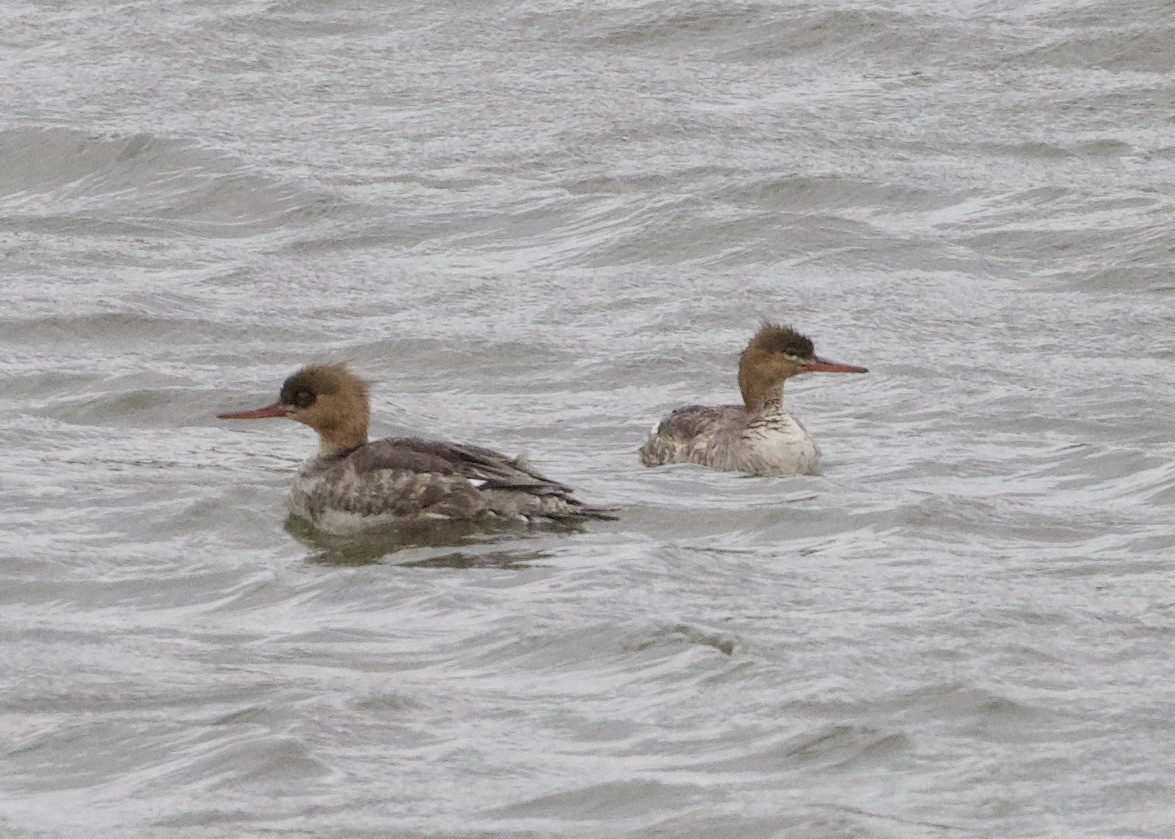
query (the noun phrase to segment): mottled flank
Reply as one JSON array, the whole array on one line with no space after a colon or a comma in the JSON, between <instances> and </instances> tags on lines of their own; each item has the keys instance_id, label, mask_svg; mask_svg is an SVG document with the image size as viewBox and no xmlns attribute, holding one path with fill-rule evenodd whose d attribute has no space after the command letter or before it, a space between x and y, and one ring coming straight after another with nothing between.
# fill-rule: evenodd
<instances>
[{"instance_id":1,"label":"mottled flank","mask_svg":"<svg viewBox=\"0 0 1175 839\"><path fill-rule=\"evenodd\" d=\"M378 440L342 454L315 457L303 467L292 489L292 511L323 528L334 513L348 513L374 520L425 518L540 520L613 519L610 509L589 506L574 498L569 487L546 478L520 462L485 448L405 437Z\"/></svg>"},{"instance_id":2,"label":"mottled flank","mask_svg":"<svg viewBox=\"0 0 1175 839\"><path fill-rule=\"evenodd\" d=\"M730 422L739 414L745 413L740 406L713 406L691 405L675 409L660 423L640 450L642 463L646 466L652 466L684 462L704 463L706 447L715 430Z\"/></svg>"},{"instance_id":3,"label":"mottled flank","mask_svg":"<svg viewBox=\"0 0 1175 839\"><path fill-rule=\"evenodd\" d=\"M646 467L679 463L693 463L724 471L734 471L759 476L777 476L791 474L814 474L819 471L820 451L814 440L802 425L784 412L767 415L749 413L740 405L712 406L693 405L677 409L664 419L640 450L641 461Z\"/></svg>"}]
</instances>

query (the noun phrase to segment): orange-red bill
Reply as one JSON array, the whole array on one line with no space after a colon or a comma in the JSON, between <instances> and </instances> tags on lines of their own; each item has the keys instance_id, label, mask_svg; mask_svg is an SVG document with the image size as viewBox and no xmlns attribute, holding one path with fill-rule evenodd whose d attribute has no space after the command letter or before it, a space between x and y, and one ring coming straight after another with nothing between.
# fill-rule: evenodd
<instances>
[{"instance_id":1,"label":"orange-red bill","mask_svg":"<svg viewBox=\"0 0 1175 839\"><path fill-rule=\"evenodd\" d=\"M867 373L868 369L864 367L844 364L833 362L816 356L812 361L804 362L804 372L811 372L844 373Z\"/></svg>"},{"instance_id":2,"label":"orange-red bill","mask_svg":"<svg viewBox=\"0 0 1175 839\"><path fill-rule=\"evenodd\" d=\"M220 419L258 419L265 418L282 417L286 416L288 409L279 403L275 403L266 407L254 410L248 411L221 413L216 416Z\"/></svg>"}]
</instances>

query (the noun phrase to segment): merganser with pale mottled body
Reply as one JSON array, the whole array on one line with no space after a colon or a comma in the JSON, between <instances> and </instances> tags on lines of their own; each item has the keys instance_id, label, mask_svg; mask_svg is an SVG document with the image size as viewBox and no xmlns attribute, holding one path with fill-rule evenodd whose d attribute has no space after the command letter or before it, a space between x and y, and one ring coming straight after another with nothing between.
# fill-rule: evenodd
<instances>
[{"instance_id":1,"label":"merganser with pale mottled body","mask_svg":"<svg viewBox=\"0 0 1175 839\"><path fill-rule=\"evenodd\" d=\"M256 410L218 414L220 419L255 419L284 416L312 427L319 435L320 449L299 471L292 488L291 511L327 533L346 533L378 525L425 519L552 521L612 518L610 509L588 506L573 497L571 488L546 478L520 461L485 448L404 436L368 442L369 407L368 384L341 364L324 364L305 367L285 380L276 403Z\"/></svg>"},{"instance_id":2,"label":"merganser with pale mottled body","mask_svg":"<svg viewBox=\"0 0 1175 839\"><path fill-rule=\"evenodd\" d=\"M691 405L676 409L659 424L639 451L643 465L650 466L689 462L719 470L742 472L759 477L818 473L821 453L813 437L783 409L783 383L789 377L807 372L868 373L864 367L837 363L815 356L813 342L791 328L765 323L740 356L738 380L744 404L720 406Z\"/></svg>"}]
</instances>

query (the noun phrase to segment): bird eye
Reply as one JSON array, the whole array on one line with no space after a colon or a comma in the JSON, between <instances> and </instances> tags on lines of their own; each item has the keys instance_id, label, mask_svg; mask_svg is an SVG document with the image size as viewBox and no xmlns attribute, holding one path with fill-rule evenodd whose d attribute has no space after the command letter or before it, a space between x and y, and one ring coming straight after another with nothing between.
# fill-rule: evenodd
<instances>
[{"instance_id":1,"label":"bird eye","mask_svg":"<svg viewBox=\"0 0 1175 839\"><path fill-rule=\"evenodd\" d=\"M311 406L315 401L315 395L311 392L307 390L299 390L294 397L294 405L299 409L305 409Z\"/></svg>"}]
</instances>

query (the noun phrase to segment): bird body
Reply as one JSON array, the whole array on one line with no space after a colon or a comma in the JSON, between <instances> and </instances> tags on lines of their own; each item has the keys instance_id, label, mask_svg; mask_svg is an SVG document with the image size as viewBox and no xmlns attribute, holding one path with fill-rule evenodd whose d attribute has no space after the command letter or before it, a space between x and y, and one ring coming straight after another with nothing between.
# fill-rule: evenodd
<instances>
[{"instance_id":1,"label":"bird body","mask_svg":"<svg viewBox=\"0 0 1175 839\"><path fill-rule=\"evenodd\" d=\"M541 475L517 458L511 458L487 448L412 437L394 437L368 442L369 404L367 383L341 365L314 365L298 371L284 382L278 402L257 410L219 414L222 419L255 419L285 416L310 426L319 434L320 450L300 470L291 488L290 511L328 533L346 533L384 524L426 519L557 521L612 517L609 509L586 505L574 497L570 488Z\"/></svg>"},{"instance_id":2,"label":"bird body","mask_svg":"<svg viewBox=\"0 0 1175 839\"><path fill-rule=\"evenodd\" d=\"M866 368L832 362L815 355L812 341L792 329L767 323L756 333L740 357L739 382L744 404L717 406L689 405L675 409L657 425L639 452L644 466L691 462L721 471L733 471L759 476L772 476L819 473L821 453L812 435L783 408L783 383L792 376L808 372L866 373Z\"/></svg>"}]
</instances>

